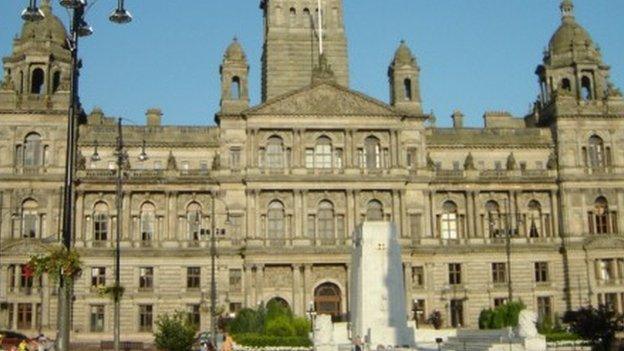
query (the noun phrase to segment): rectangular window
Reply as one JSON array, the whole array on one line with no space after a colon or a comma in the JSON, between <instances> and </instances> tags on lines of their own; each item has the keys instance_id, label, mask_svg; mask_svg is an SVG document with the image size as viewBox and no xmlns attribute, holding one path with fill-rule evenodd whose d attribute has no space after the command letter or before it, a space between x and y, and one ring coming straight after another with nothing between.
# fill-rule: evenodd
<instances>
[{"instance_id":1,"label":"rectangular window","mask_svg":"<svg viewBox=\"0 0 624 351\"><path fill-rule=\"evenodd\" d=\"M407 166L410 169L416 169L417 167L417 148L408 148L406 156Z\"/></svg>"},{"instance_id":2,"label":"rectangular window","mask_svg":"<svg viewBox=\"0 0 624 351\"><path fill-rule=\"evenodd\" d=\"M243 218L245 218L241 215L231 215L229 219L230 221L230 235L232 239L237 240L243 238Z\"/></svg>"},{"instance_id":3,"label":"rectangular window","mask_svg":"<svg viewBox=\"0 0 624 351\"><path fill-rule=\"evenodd\" d=\"M242 303L238 302L234 302L229 304L229 312L236 315L242 308Z\"/></svg>"},{"instance_id":4,"label":"rectangular window","mask_svg":"<svg viewBox=\"0 0 624 351\"><path fill-rule=\"evenodd\" d=\"M91 332L104 332L105 305L90 305L90 328Z\"/></svg>"},{"instance_id":5,"label":"rectangular window","mask_svg":"<svg viewBox=\"0 0 624 351\"><path fill-rule=\"evenodd\" d=\"M335 168L340 169L343 167L343 150L341 149L336 149L334 153L335 153L335 158L334 162L335 164Z\"/></svg>"},{"instance_id":6,"label":"rectangular window","mask_svg":"<svg viewBox=\"0 0 624 351\"><path fill-rule=\"evenodd\" d=\"M549 280L549 275L548 262L536 262L534 263L535 275L535 282L541 283L548 282Z\"/></svg>"},{"instance_id":7,"label":"rectangular window","mask_svg":"<svg viewBox=\"0 0 624 351\"><path fill-rule=\"evenodd\" d=\"M464 324L464 308L462 299L452 299L450 302L451 324L452 327L457 328L461 328Z\"/></svg>"},{"instance_id":8,"label":"rectangular window","mask_svg":"<svg viewBox=\"0 0 624 351\"><path fill-rule=\"evenodd\" d=\"M552 320L552 306L551 297L537 297L538 321L543 321L547 318Z\"/></svg>"},{"instance_id":9,"label":"rectangular window","mask_svg":"<svg viewBox=\"0 0 624 351\"><path fill-rule=\"evenodd\" d=\"M494 298L494 306L495 308L501 306L505 305L507 302L507 298Z\"/></svg>"},{"instance_id":10,"label":"rectangular window","mask_svg":"<svg viewBox=\"0 0 624 351\"><path fill-rule=\"evenodd\" d=\"M18 305L17 328L24 330L32 329L33 325L32 326L33 318L33 313L32 304L28 303L19 303Z\"/></svg>"},{"instance_id":11,"label":"rectangular window","mask_svg":"<svg viewBox=\"0 0 624 351\"><path fill-rule=\"evenodd\" d=\"M363 149L358 149L357 152L357 158L358 166L361 168L365 168L366 166L366 161Z\"/></svg>"},{"instance_id":12,"label":"rectangular window","mask_svg":"<svg viewBox=\"0 0 624 351\"><path fill-rule=\"evenodd\" d=\"M241 149L239 148L234 148L230 149L230 164L232 169L240 169L241 161Z\"/></svg>"},{"instance_id":13,"label":"rectangular window","mask_svg":"<svg viewBox=\"0 0 624 351\"><path fill-rule=\"evenodd\" d=\"M139 332L151 332L153 323L153 305L139 305Z\"/></svg>"},{"instance_id":14,"label":"rectangular window","mask_svg":"<svg viewBox=\"0 0 624 351\"><path fill-rule=\"evenodd\" d=\"M507 281L506 263L492 263L492 282L496 284L500 284L508 282Z\"/></svg>"},{"instance_id":15,"label":"rectangular window","mask_svg":"<svg viewBox=\"0 0 624 351\"><path fill-rule=\"evenodd\" d=\"M452 263L448 265L449 273L449 284L452 285L458 285L462 284L461 264L457 263Z\"/></svg>"},{"instance_id":16,"label":"rectangular window","mask_svg":"<svg viewBox=\"0 0 624 351\"><path fill-rule=\"evenodd\" d=\"M201 268L199 267L187 267L187 289L198 289L200 288L201 278Z\"/></svg>"},{"instance_id":17,"label":"rectangular window","mask_svg":"<svg viewBox=\"0 0 624 351\"><path fill-rule=\"evenodd\" d=\"M613 266L613 259L602 259L598 261L598 268L597 277L599 281L606 282L612 282L615 278L615 270Z\"/></svg>"},{"instance_id":18,"label":"rectangular window","mask_svg":"<svg viewBox=\"0 0 624 351\"><path fill-rule=\"evenodd\" d=\"M15 313L14 309L15 305L13 303L9 303L8 306L8 321L7 325L8 329L14 329L14 325L13 324Z\"/></svg>"},{"instance_id":19,"label":"rectangular window","mask_svg":"<svg viewBox=\"0 0 624 351\"><path fill-rule=\"evenodd\" d=\"M37 231L38 223L38 215L35 213L24 213L23 216L23 237L26 238L36 238L38 230Z\"/></svg>"},{"instance_id":20,"label":"rectangular window","mask_svg":"<svg viewBox=\"0 0 624 351\"><path fill-rule=\"evenodd\" d=\"M414 287L418 289L423 288L424 288L425 284L424 266L417 266L412 268L412 276Z\"/></svg>"},{"instance_id":21,"label":"rectangular window","mask_svg":"<svg viewBox=\"0 0 624 351\"><path fill-rule=\"evenodd\" d=\"M314 215L310 215L308 216L307 225L307 234L308 238L315 238L316 232L315 224L316 225L315 217Z\"/></svg>"},{"instance_id":22,"label":"rectangular window","mask_svg":"<svg viewBox=\"0 0 624 351\"><path fill-rule=\"evenodd\" d=\"M229 291L232 292L242 292L242 270L238 269L230 269L229 272Z\"/></svg>"},{"instance_id":23,"label":"rectangular window","mask_svg":"<svg viewBox=\"0 0 624 351\"><path fill-rule=\"evenodd\" d=\"M617 313L618 312L617 299L617 293L606 293L604 294L598 294L598 301L600 305L602 305L606 306L609 310Z\"/></svg>"},{"instance_id":24,"label":"rectangular window","mask_svg":"<svg viewBox=\"0 0 624 351\"><path fill-rule=\"evenodd\" d=\"M420 238L421 234L420 232L421 216L420 214L410 214L409 217L410 234L412 239Z\"/></svg>"},{"instance_id":25,"label":"rectangular window","mask_svg":"<svg viewBox=\"0 0 624 351\"><path fill-rule=\"evenodd\" d=\"M33 270L27 265L21 265L20 268L20 292L24 293L25 294L31 294L33 286L34 280L33 276L34 274Z\"/></svg>"},{"instance_id":26,"label":"rectangular window","mask_svg":"<svg viewBox=\"0 0 624 351\"><path fill-rule=\"evenodd\" d=\"M93 267L91 271L91 287L93 288L102 287L106 286L106 268L104 267Z\"/></svg>"},{"instance_id":27,"label":"rectangular window","mask_svg":"<svg viewBox=\"0 0 624 351\"><path fill-rule=\"evenodd\" d=\"M314 149L306 149L305 152L305 156L306 168L311 169L315 168L314 167Z\"/></svg>"},{"instance_id":28,"label":"rectangular window","mask_svg":"<svg viewBox=\"0 0 624 351\"><path fill-rule=\"evenodd\" d=\"M197 327L201 326L201 321L200 304L189 304L191 305L187 305L187 307L188 319L191 324Z\"/></svg>"},{"instance_id":29,"label":"rectangular window","mask_svg":"<svg viewBox=\"0 0 624 351\"><path fill-rule=\"evenodd\" d=\"M98 213L94 215L94 237L96 241L106 241L108 237L108 216L104 213Z\"/></svg>"},{"instance_id":30,"label":"rectangular window","mask_svg":"<svg viewBox=\"0 0 624 351\"><path fill-rule=\"evenodd\" d=\"M152 290L153 288L153 267L142 267L138 269L140 270L139 282L139 290L148 291Z\"/></svg>"}]
</instances>

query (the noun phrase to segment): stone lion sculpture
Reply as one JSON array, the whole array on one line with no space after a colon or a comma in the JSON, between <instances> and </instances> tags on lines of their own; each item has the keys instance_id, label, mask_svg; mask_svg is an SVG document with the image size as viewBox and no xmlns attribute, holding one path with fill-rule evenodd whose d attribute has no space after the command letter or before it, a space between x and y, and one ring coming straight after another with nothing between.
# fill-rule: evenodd
<instances>
[{"instance_id":1,"label":"stone lion sculpture","mask_svg":"<svg viewBox=\"0 0 624 351\"><path fill-rule=\"evenodd\" d=\"M517 331L516 335L520 337L527 338L531 338L535 337L539 335L537 330L536 325L538 318L536 313L530 310L524 310L520 311L518 322Z\"/></svg>"}]
</instances>

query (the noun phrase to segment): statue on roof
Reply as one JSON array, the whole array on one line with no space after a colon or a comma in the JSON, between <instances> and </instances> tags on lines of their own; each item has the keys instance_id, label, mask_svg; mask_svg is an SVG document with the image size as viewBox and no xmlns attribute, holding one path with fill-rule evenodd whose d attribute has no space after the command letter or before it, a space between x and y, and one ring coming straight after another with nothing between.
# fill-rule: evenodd
<instances>
[{"instance_id":1,"label":"statue on roof","mask_svg":"<svg viewBox=\"0 0 624 351\"><path fill-rule=\"evenodd\" d=\"M513 153L513 152L508 156L507 160L506 169L509 171L513 171L517 169L518 167L517 162Z\"/></svg>"},{"instance_id":2,"label":"statue on roof","mask_svg":"<svg viewBox=\"0 0 624 351\"><path fill-rule=\"evenodd\" d=\"M171 150L170 152L167 161L167 170L172 171L176 171L178 170L177 163L176 159Z\"/></svg>"},{"instance_id":3,"label":"statue on roof","mask_svg":"<svg viewBox=\"0 0 624 351\"><path fill-rule=\"evenodd\" d=\"M472 171L476 170L476 168L474 162L474 158L472 154L473 153L469 153L465 160L464 165L464 170L468 171Z\"/></svg>"}]
</instances>

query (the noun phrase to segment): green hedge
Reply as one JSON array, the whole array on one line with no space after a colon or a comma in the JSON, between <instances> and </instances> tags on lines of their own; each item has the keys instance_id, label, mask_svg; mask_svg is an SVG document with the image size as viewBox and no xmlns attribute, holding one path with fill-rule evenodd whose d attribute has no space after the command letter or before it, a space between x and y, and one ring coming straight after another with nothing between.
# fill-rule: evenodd
<instances>
[{"instance_id":1,"label":"green hedge","mask_svg":"<svg viewBox=\"0 0 624 351\"><path fill-rule=\"evenodd\" d=\"M510 326L514 327L518 325L518 318L520 313L526 306L520 301L516 301L499 306L493 310L491 309L482 310L480 314L478 323L480 329L499 329Z\"/></svg>"},{"instance_id":2,"label":"green hedge","mask_svg":"<svg viewBox=\"0 0 624 351\"><path fill-rule=\"evenodd\" d=\"M247 333L245 334L241 334L233 335L233 338L236 343L247 346L256 347L280 346L299 347L310 347L312 344L308 337L292 336L284 337L265 335L254 333Z\"/></svg>"},{"instance_id":3,"label":"green hedge","mask_svg":"<svg viewBox=\"0 0 624 351\"><path fill-rule=\"evenodd\" d=\"M579 335L567 332L552 332L544 334L547 342L572 341L582 340L581 339Z\"/></svg>"}]
</instances>

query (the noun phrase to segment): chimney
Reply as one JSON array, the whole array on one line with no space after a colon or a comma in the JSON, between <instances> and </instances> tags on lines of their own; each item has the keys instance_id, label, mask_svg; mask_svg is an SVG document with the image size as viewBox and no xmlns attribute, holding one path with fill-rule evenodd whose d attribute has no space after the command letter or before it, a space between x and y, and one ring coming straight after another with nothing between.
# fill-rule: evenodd
<instances>
[{"instance_id":1,"label":"chimney","mask_svg":"<svg viewBox=\"0 0 624 351\"><path fill-rule=\"evenodd\" d=\"M147 126L159 126L161 125L162 111L158 108L151 108L146 111L147 120Z\"/></svg>"},{"instance_id":2,"label":"chimney","mask_svg":"<svg viewBox=\"0 0 624 351\"><path fill-rule=\"evenodd\" d=\"M452 115L453 123L453 127L457 129L462 128L463 128L463 119L464 115L459 110L455 110Z\"/></svg>"}]
</instances>

